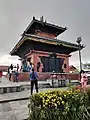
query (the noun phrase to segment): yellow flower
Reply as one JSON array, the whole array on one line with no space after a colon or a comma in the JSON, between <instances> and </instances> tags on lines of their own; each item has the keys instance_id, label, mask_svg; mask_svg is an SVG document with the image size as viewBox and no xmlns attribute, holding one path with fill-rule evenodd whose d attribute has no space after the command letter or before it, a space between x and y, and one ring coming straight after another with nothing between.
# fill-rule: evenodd
<instances>
[{"instance_id":1,"label":"yellow flower","mask_svg":"<svg viewBox=\"0 0 90 120\"><path fill-rule=\"evenodd\" d=\"M57 101L58 105L60 105L60 103L61 102Z\"/></svg>"},{"instance_id":2,"label":"yellow flower","mask_svg":"<svg viewBox=\"0 0 90 120\"><path fill-rule=\"evenodd\" d=\"M62 104L65 104L64 100L63 102L62 100Z\"/></svg>"},{"instance_id":3,"label":"yellow flower","mask_svg":"<svg viewBox=\"0 0 90 120\"><path fill-rule=\"evenodd\" d=\"M62 102L62 98L60 97L59 98Z\"/></svg>"},{"instance_id":4,"label":"yellow flower","mask_svg":"<svg viewBox=\"0 0 90 120\"><path fill-rule=\"evenodd\" d=\"M47 99L46 102L49 102L49 99Z\"/></svg>"},{"instance_id":5,"label":"yellow flower","mask_svg":"<svg viewBox=\"0 0 90 120\"><path fill-rule=\"evenodd\" d=\"M57 107L57 105L58 104L54 103L54 106Z\"/></svg>"},{"instance_id":6,"label":"yellow flower","mask_svg":"<svg viewBox=\"0 0 90 120\"><path fill-rule=\"evenodd\" d=\"M49 103L45 103L45 106L49 105L47 104Z\"/></svg>"},{"instance_id":7,"label":"yellow flower","mask_svg":"<svg viewBox=\"0 0 90 120\"><path fill-rule=\"evenodd\" d=\"M42 102L44 103L45 102L44 98Z\"/></svg>"},{"instance_id":8,"label":"yellow flower","mask_svg":"<svg viewBox=\"0 0 90 120\"><path fill-rule=\"evenodd\" d=\"M45 107L45 105L42 106Z\"/></svg>"},{"instance_id":9,"label":"yellow flower","mask_svg":"<svg viewBox=\"0 0 90 120\"><path fill-rule=\"evenodd\" d=\"M66 95L63 96L66 97Z\"/></svg>"}]
</instances>

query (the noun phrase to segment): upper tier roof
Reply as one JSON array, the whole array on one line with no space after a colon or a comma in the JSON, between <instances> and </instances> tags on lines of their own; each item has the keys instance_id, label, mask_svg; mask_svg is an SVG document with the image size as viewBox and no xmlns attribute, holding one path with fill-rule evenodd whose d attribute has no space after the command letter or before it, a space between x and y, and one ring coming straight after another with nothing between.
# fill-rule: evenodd
<instances>
[{"instance_id":1,"label":"upper tier roof","mask_svg":"<svg viewBox=\"0 0 90 120\"><path fill-rule=\"evenodd\" d=\"M43 21L43 17L41 17L41 20L34 19L36 18L34 16L33 19L28 26L24 32L24 33L29 34L35 34L37 30L39 30L45 33L54 34L56 38L59 34L60 34L64 32L67 28L65 27L60 27L56 25L49 23L45 21Z\"/></svg>"}]
</instances>

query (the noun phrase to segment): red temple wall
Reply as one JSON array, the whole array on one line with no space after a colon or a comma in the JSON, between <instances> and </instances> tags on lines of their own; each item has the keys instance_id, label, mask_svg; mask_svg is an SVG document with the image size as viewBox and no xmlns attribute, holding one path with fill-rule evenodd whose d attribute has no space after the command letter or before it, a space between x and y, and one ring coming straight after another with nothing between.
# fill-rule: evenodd
<instances>
[{"instance_id":1,"label":"red temple wall","mask_svg":"<svg viewBox=\"0 0 90 120\"><path fill-rule=\"evenodd\" d=\"M54 34L45 33L40 31L35 34L41 37L49 38L53 38L52 39L56 37L56 35Z\"/></svg>"},{"instance_id":2,"label":"red temple wall","mask_svg":"<svg viewBox=\"0 0 90 120\"><path fill-rule=\"evenodd\" d=\"M39 80L45 80L50 77L51 73L52 72L42 72L43 65L40 60L40 56L45 56L49 57L50 53L41 51L29 51L31 52L26 55L27 59L32 58L30 59L33 64L34 62L34 67L36 72L37 70L37 63L40 62L41 64L41 66L39 70L41 72L38 72ZM66 64L66 68L62 67L64 68L64 72L67 73L69 72L69 59L70 55L58 54L57 52L57 58L64 58L65 60L64 59L64 64ZM28 81L29 79L29 73L27 72L22 72L24 73L19 73L19 81ZM67 78L69 78L73 80L78 79L78 74L67 74ZM14 79L14 75L12 75L12 82Z\"/></svg>"},{"instance_id":3,"label":"red temple wall","mask_svg":"<svg viewBox=\"0 0 90 120\"><path fill-rule=\"evenodd\" d=\"M62 75L62 78L60 77L60 74L58 78L60 79L61 78L61 79L65 78L64 79L77 80L79 80L79 73L73 73L75 74L69 73L67 74L66 72L66 78L65 75ZM37 73L39 77L39 80L45 80L49 78L51 74L50 72L39 72ZM22 72L24 73L19 73L19 78L18 76L19 81L29 81L29 72ZM14 73L13 75L12 73L11 81L14 81L15 79Z\"/></svg>"},{"instance_id":4,"label":"red temple wall","mask_svg":"<svg viewBox=\"0 0 90 120\"><path fill-rule=\"evenodd\" d=\"M39 72L42 72L43 64L42 65L41 61L39 57L41 56L45 56L49 57L50 53L49 55L49 52L38 51L35 51L31 52L31 54L28 54L27 57L28 58L32 57L31 58L31 62L35 64L34 65L35 71L37 71L37 63L40 62L41 64L41 66L39 70L41 71ZM69 72L69 59L70 55L58 54L57 52L57 58L64 58L64 62L63 67L64 72ZM66 64L66 68L64 68L64 64Z\"/></svg>"}]
</instances>

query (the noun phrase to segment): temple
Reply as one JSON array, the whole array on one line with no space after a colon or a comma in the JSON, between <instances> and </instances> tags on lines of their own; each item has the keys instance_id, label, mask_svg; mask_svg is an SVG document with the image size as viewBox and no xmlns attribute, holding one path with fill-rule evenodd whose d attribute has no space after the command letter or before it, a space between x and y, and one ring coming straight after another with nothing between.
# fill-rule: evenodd
<instances>
[{"instance_id":1,"label":"temple","mask_svg":"<svg viewBox=\"0 0 90 120\"><path fill-rule=\"evenodd\" d=\"M21 38L17 44L15 46L10 53L12 55L16 55L20 57L21 58L22 66L25 66L27 62L27 61L34 64L35 70L38 72L54 72L52 71L59 73L65 72L69 72L69 57L71 57L70 53L77 51L79 48L80 47L76 44L61 40L57 39L57 36L61 34L67 30L67 28L65 27L60 27L58 26L47 22L45 19L45 22L42 16L39 21L34 16L33 19L26 29L23 33ZM24 72L26 71L24 70L23 70ZM82 45L81 48L82 50Z\"/></svg>"}]
</instances>

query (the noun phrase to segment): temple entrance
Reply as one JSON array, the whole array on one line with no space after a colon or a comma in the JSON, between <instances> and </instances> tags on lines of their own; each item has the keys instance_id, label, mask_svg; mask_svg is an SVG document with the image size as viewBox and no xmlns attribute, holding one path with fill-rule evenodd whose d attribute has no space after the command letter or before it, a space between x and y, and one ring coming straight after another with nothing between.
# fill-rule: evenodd
<instances>
[{"instance_id":1,"label":"temple entrance","mask_svg":"<svg viewBox=\"0 0 90 120\"><path fill-rule=\"evenodd\" d=\"M43 65L43 69L42 72L54 72L52 71L57 72L59 72L57 73L63 72L62 65L63 65L64 59L62 58L51 57L47 57L43 56L42 58L41 56L41 61Z\"/></svg>"}]
</instances>

